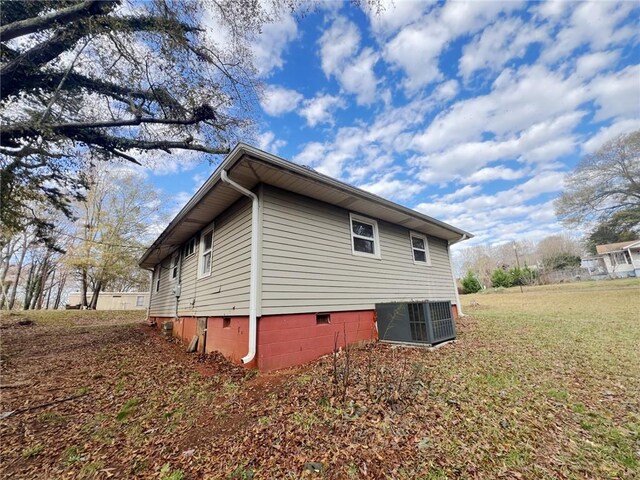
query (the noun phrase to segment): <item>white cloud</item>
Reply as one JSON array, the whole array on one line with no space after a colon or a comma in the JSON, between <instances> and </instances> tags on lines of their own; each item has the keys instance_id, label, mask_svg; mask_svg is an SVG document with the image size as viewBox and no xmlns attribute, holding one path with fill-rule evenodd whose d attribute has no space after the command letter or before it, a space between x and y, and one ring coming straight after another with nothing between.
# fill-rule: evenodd
<instances>
[{"instance_id":1,"label":"white cloud","mask_svg":"<svg viewBox=\"0 0 640 480\"><path fill-rule=\"evenodd\" d=\"M409 199L424 189L424 185L419 184L414 181L401 180L394 178L393 173L388 173L378 180L360 185L359 188L388 199L406 200Z\"/></svg>"},{"instance_id":2,"label":"white cloud","mask_svg":"<svg viewBox=\"0 0 640 480\"><path fill-rule=\"evenodd\" d=\"M344 68L346 61L356 54L360 43L360 34L356 25L343 17L338 17L332 24L330 28L325 31L319 40L320 48L321 63L322 69L327 77L337 74Z\"/></svg>"},{"instance_id":3,"label":"white cloud","mask_svg":"<svg viewBox=\"0 0 640 480\"><path fill-rule=\"evenodd\" d=\"M423 13L431 8L435 3L435 1L395 0L384 0L380 2L380 9L378 10L377 5L372 6L364 1L363 8L368 17L373 32L377 35L384 36L388 36L396 32L401 28L414 22L421 17Z\"/></svg>"},{"instance_id":4,"label":"white cloud","mask_svg":"<svg viewBox=\"0 0 640 480\"><path fill-rule=\"evenodd\" d=\"M151 151L145 152L143 156L137 159L155 175L164 175L175 174L192 170L206 161L205 155L201 152L174 149L171 154L159 151Z\"/></svg>"},{"instance_id":5,"label":"white cloud","mask_svg":"<svg viewBox=\"0 0 640 480\"><path fill-rule=\"evenodd\" d=\"M424 132L415 136L414 145L417 149L428 152L438 150L467 141L479 140L484 132L490 132L499 137L510 136L532 125L575 110L586 99L585 88L573 77L566 78L541 66L523 67L517 71L506 70L497 78L490 93L458 102L450 109L439 114Z\"/></svg>"},{"instance_id":6,"label":"white cloud","mask_svg":"<svg viewBox=\"0 0 640 480\"><path fill-rule=\"evenodd\" d=\"M487 167L476 171L464 179L466 181L482 183L487 182L491 182L497 180L515 180L521 178L527 174L527 169L519 169L517 170L501 166L496 167Z\"/></svg>"},{"instance_id":7,"label":"white cloud","mask_svg":"<svg viewBox=\"0 0 640 480\"><path fill-rule=\"evenodd\" d=\"M438 65L441 54L447 45L458 37L473 34L491 22L502 13L520 7L519 2L449 2L441 8L432 10L419 21L404 27L391 41L386 44L383 55L387 62L402 69L406 75L404 86L408 92L413 92L433 82L441 80L443 76Z\"/></svg>"},{"instance_id":8,"label":"white cloud","mask_svg":"<svg viewBox=\"0 0 640 480\"><path fill-rule=\"evenodd\" d=\"M459 92L459 85L458 80L452 79L438 85L431 96L436 102L445 102L452 99L456 97Z\"/></svg>"},{"instance_id":9,"label":"white cloud","mask_svg":"<svg viewBox=\"0 0 640 480\"><path fill-rule=\"evenodd\" d=\"M566 0L547 0L539 5L535 10L537 14L545 18L554 20L558 20L562 17L566 15L567 13L576 3Z\"/></svg>"},{"instance_id":10,"label":"white cloud","mask_svg":"<svg viewBox=\"0 0 640 480\"><path fill-rule=\"evenodd\" d=\"M470 196L465 200L455 203L442 198L434 202L428 202L417 204L414 208L418 211L453 224L477 235L476 242L482 243L487 242L492 243L517 238L532 230L531 225L545 220L552 223L555 217L551 215L540 215L541 210L553 212L553 204L551 199L542 203L526 203L537 199L541 196L558 192L563 188L564 172L548 171L533 177L523 184L492 194ZM552 232L548 228L546 235Z\"/></svg>"},{"instance_id":11,"label":"white cloud","mask_svg":"<svg viewBox=\"0 0 640 480\"><path fill-rule=\"evenodd\" d=\"M635 6L634 2L585 2L577 5L571 14L569 21L559 32L550 46L541 54L541 60L548 63L553 63L567 56L583 45L589 45L592 49L600 50L627 40L637 35L637 30L630 26L619 28L619 24L627 19L630 12Z\"/></svg>"},{"instance_id":12,"label":"white cloud","mask_svg":"<svg viewBox=\"0 0 640 480\"><path fill-rule=\"evenodd\" d=\"M634 131L640 129L640 118L634 118L630 119L622 120L607 127L603 127L594 135L590 137L587 141L582 144L582 151L587 154L592 153L599 149L606 142L622 134Z\"/></svg>"},{"instance_id":13,"label":"white cloud","mask_svg":"<svg viewBox=\"0 0 640 480\"><path fill-rule=\"evenodd\" d=\"M579 57L576 61L576 74L579 78L587 80L591 78L596 74L614 65L618 60L620 56L620 51L616 50L608 51L589 53Z\"/></svg>"},{"instance_id":14,"label":"white cloud","mask_svg":"<svg viewBox=\"0 0 640 480\"><path fill-rule=\"evenodd\" d=\"M278 116L292 111L296 109L303 98L301 94L294 90L278 86L268 86L265 90L261 100L261 106L266 113L271 116Z\"/></svg>"},{"instance_id":15,"label":"white cloud","mask_svg":"<svg viewBox=\"0 0 640 480\"><path fill-rule=\"evenodd\" d=\"M293 157L293 161L302 165L311 166L318 163L324 157L325 151L325 147L322 143L318 142L309 142L303 147L302 151Z\"/></svg>"},{"instance_id":16,"label":"white cloud","mask_svg":"<svg viewBox=\"0 0 640 480\"><path fill-rule=\"evenodd\" d=\"M490 71L496 71L500 69L512 58L524 56L529 45L538 42L544 42L549 38L546 28L524 23L521 19L512 17L496 22L485 29L472 41L465 46L459 62L459 71L466 80L474 73L480 70L486 69Z\"/></svg>"},{"instance_id":17,"label":"white cloud","mask_svg":"<svg viewBox=\"0 0 640 480\"><path fill-rule=\"evenodd\" d=\"M454 192L440 197L440 201L446 202L456 200L463 198L468 197L480 191L482 187L478 185L466 185L461 188L457 188Z\"/></svg>"},{"instance_id":18,"label":"white cloud","mask_svg":"<svg viewBox=\"0 0 640 480\"><path fill-rule=\"evenodd\" d=\"M418 166L422 167L419 177L422 181L434 183L472 176L476 170L490 163L501 160L517 160L523 162L543 162L552 161L560 156L574 151L576 142L571 132L583 117L583 112L574 112L533 125L519 133L503 140L494 140L454 143L453 147L414 158L411 163Z\"/></svg>"},{"instance_id":19,"label":"white cloud","mask_svg":"<svg viewBox=\"0 0 640 480\"><path fill-rule=\"evenodd\" d=\"M418 24L413 24L401 30L386 46L383 55L386 61L402 69L406 76L403 84L408 91L414 91L421 87L443 78L438 66L438 58L443 48L450 38L448 30L442 25L434 21L425 21Z\"/></svg>"},{"instance_id":20,"label":"white cloud","mask_svg":"<svg viewBox=\"0 0 640 480\"><path fill-rule=\"evenodd\" d=\"M298 29L294 17L288 13L282 13L275 22L269 23L263 26L261 34L257 36L252 45L252 49L255 65L258 71L261 75L265 76L272 72L275 68L282 68L284 64L283 55L289 43L298 38Z\"/></svg>"},{"instance_id":21,"label":"white cloud","mask_svg":"<svg viewBox=\"0 0 640 480\"><path fill-rule=\"evenodd\" d=\"M272 131L267 131L258 135L257 142L258 148L273 154L278 154L279 149L285 146L287 143L286 141L281 139L277 139Z\"/></svg>"},{"instance_id":22,"label":"white cloud","mask_svg":"<svg viewBox=\"0 0 640 480\"><path fill-rule=\"evenodd\" d=\"M625 116L638 117L638 96L640 81L640 65L635 65L626 68L619 72L607 75L602 75L595 78L589 85L589 90L598 107L594 120L599 121L611 118Z\"/></svg>"},{"instance_id":23,"label":"white cloud","mask_svg":"<svg viewBox=\"0 0 640 480\"><path fill-rule=\"evenodd\" d=\"M359 56L345 66L344 70L339 75L339 80L343 88L348 92L356 94L358 104L365 105L372 103L376 97L376 88L377 82L373 68L380 56L371 49L364 49Z\"/></svg>"},{"instance_id":24,"label":"white cloud","mask_svg":"<svg viewBox=\"0 0 640 480\"><path fill-rule=\"evenodd\" d=\"M365 105L372 103L375 99L377 80L373 69L380 56L370 48L365 48L358 54L360 47L360 34L357 26L343 17L337 17L329 29L325 31L319 41L320 47L321 65L326 77L334 76L345 91L356 95L358 104Z\"/></svg>"},{"instance_id":25,"label":"white cloud","mask_svg":"<svg viewBox=\"0 0 640 480\"><path fill-rule=\"evenodd\" d=\"M308 99L303 102L303 107L298 111L299 115L305 118L309 127L314 127L319 124L327 124L332 125L334 124L333 113L337 108L346 108L346 102L340 97L326 94L324 95L319 95L311 99Z\"/></svg>"}]
</instances>

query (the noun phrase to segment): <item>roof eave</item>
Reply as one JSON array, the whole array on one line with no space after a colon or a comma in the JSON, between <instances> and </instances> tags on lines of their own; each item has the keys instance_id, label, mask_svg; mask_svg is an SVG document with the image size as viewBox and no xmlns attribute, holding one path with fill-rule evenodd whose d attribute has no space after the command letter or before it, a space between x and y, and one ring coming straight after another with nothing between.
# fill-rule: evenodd
<instances>
[{"instance_id":1,"label":"roof eave","mask_svg":"<svg viewBox=\"0 0 640 480\"><path fill-rule=\"evenodd\" d=\"M230 169L245 155L252 156L271 163L299 175L307 177L341 190L369 201L375 202L389 208L432 224L458 235L458 239L448 240L451 245L467 239L473 238L473 234L465 231L412 209L402 206L371 193L345 183L323 174L288 161L270 153L260 150L244 143L238 143L234 148L220 164L212 174L143 254L138 263L143 268L150 268L153 264L147 262L152 253L156 250L189 213L210 191L220 180L221 171Z\"/></svg>"}]
</instances>

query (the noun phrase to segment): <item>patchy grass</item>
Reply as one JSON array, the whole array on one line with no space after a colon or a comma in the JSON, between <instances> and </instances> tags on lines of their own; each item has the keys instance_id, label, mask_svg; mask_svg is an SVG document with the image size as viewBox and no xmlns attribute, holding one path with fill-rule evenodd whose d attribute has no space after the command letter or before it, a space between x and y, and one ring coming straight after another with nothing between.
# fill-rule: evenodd
<instances>
[{"instance_id":1,"label":"patchy grass","mask_svg":"<svg viewBox=\"0 0 640 480\"><path fill-rule=\"evenodd\" d=\"M140 323L144 321L146 317L146 312L138 310L114 311L58 310L37 310L3 312L0 324L4 326L12 326L16 324L21 320L30 320L34 322L36 326L56 327L81 326L97 326L120 325L130 323Z\"/></svg>"},{"instance_id":2,"label":"patchy grass","mask_svg":"<svg viewBox=\"0 0 640 480\"><path fill-rule=\"evenodd\" d=\"M288 371L251 375L221 363L200 363L177 345L140 326L130 324L134 317L104 318L94 312L70 312L78 316L34 319L38 326L3 330L1 382L27 386L3 390L1 412L35 405L83 391L82 397L41 409L30 410L0 421L1 476L16 478L209 478L444 479L448 478L605 479L631 479L640 477L640 280L629 280L577 283L490 292L462 297L466 316L458 322L459 341L433 351L377 345L349 352L350 375L346 376L347 353L339 354L335 378L331 357Z\"/></svg>"}]
</instances>

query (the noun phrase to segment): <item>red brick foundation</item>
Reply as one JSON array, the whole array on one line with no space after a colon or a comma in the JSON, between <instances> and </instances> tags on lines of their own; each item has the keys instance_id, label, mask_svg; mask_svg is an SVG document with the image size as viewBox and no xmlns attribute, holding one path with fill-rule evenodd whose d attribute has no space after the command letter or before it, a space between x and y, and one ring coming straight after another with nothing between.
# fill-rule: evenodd
<instances>
[{"instance_id":1,"label":"red brick foundation","mask_svg":"<svg viewBox=\"0 0 640 480\"><path fill-rule=\"evenodd\" d=\"M326 354L333 352L337 333L337 347L342 348L347 344L376 340L377 336L373 311L337 312L330 314L330 324L317 324L316 314L301 314L266 316L260 318L258 322L258 347L257 352L259 369L264 371L273 370L306 363Z\"/></svg>"},{"instance_id":2,"label":"red brick foundation","mask_svg":"<svg viewBox=\"0 0 640 480\"><path fill-rule=\"evenodd\" d=\"M365 311L335 312L330 314L329 323L318 323L316 313L279 315L264 316L258 319L257 352L255 360L245 367L256 367L263 371L275 370L306 363L332 352L337 334L338 348L344 348L345 344L354 344L378 340L374 309ZM158 329L166 321L173 321L173 334L187 344L195 334L200 336L198 350L202 352L204 342L207 353L218 351L234 362L239 363L248 352L249 317L228 317L226 323L223 317L207 317L206 322L206 340L202 329L204 322L198 328L198 318L192 317L172 318L150 317L150 322L155 322ZM453 309L454 317L459 316L455 304Z\"/></svg>"}]
</instances>

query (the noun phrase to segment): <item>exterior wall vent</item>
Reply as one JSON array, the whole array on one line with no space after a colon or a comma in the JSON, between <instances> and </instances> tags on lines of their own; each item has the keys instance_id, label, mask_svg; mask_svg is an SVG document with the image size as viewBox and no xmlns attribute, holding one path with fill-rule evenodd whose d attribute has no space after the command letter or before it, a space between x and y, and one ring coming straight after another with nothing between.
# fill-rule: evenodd
<instances>
[{"instance_id":1,"label":"exterior wall vent","mask_svg":"<svg viewBox=\"0 0 640 480\"><path fill-rule=\"evenodd\" d=\"M433 345L456 338L455 322L450 301L437 301L433 302L397 303L384 303L376 304L376 314L380 341L404 343L413 343L429 345Z\"/></svg>"}]
</instances>

